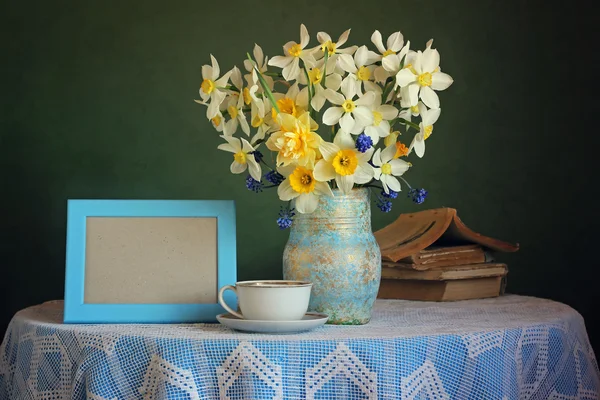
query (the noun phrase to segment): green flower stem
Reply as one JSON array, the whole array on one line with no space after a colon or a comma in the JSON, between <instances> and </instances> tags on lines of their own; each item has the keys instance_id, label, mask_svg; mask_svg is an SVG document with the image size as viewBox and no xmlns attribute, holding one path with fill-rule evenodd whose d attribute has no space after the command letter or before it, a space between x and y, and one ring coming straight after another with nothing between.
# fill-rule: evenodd
<instances>
[{"instance_id":1,"label":"green flower stem","mask_svg":"<svg viewBox=\"0 0 600 400\"><path fill-rule=\"evenodd\" d=\"M308 89L308 102L309 112L314 119L314 111L311 104L313 95L314 88L310 80L310 78L306 66L304 65L303 67L307 81Z\"/></svg>"},{"instance_id":2,"label":"green flower stem","mask_svg":"<svg viewBox=\"0 0 600 400\"><path fill-rule=\"evenodd\" d=\"M412 127L417 130L420 130L420 126L419 125L412 122L406 120L402 118L396 118L394 121L398 120L398 122L402 123L411 127Z\"/></svg>"},{"instance_id":3,"label":"green flower stem","mask_svg":"<svg viewBox=\"0 0 600 400\"><path fill-rule=\"evenodd\" d=\"M324 54L324 65L323 63L324 68L322 81L322 85L325 89L326 88L326 84L327 68L327 63L329 55L329 51L325 51Z\"/></svg>"},{"instance_id":4,"label":"green flower stem","mask_svg":"<svg viewBox=\"0 0 600 400\"><path fill-rule=\"evenodd\" d=\"M280 111L274 98L272 93L263 77L261 72L260 72L256 66L256 62L255 62L252 57L248 52L247 55L248 59L252 62L254 68L257 73L259 80L264 92L266 93L274 109L279 113Z\"/></svg>"}]
</instances>

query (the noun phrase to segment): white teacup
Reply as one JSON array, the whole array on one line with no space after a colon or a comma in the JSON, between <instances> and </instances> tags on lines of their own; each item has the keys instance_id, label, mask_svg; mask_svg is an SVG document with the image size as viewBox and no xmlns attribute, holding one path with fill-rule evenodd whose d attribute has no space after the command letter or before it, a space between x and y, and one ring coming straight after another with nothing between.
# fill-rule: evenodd
<instances>
[{"instance_id":1,"label":"white teacup","mask_svg":"<svg viewBox=\"0 0 600 400\"><path fill-rule=\"evenodd\" d=\"M252 320L286 321L301 320L307 312L312 286L311 282L278 280L264 280L260 281L249 281L237 282L235 286L229 285L223 286L220 290L218 296L219 303L230 313L238 318ZM223 294L228 289L236 292L241 313L232 310L224 301Z\"/></svg>"}]
</instances>

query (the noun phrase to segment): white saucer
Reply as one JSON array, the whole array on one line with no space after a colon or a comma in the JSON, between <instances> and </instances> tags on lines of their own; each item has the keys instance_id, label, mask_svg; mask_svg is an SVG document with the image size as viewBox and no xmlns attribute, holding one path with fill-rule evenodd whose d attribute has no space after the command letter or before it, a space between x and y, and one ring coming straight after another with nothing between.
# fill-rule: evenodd
<instances>
[{"instance_id":1,"label":"white saucer","mask_svg":"<svg viewBox=\"0 0 600 400\"><path fill-rule=\"evenodd\" d=\"M310 312L305 315L302 320L288 321L247 320L236 317L228 313L217 315L217 320L222 324L230 328L242 331L262 333L292 333L305 331L313 329L326 323L329 317L324 314Z\"/></svg>"}]
</instances>

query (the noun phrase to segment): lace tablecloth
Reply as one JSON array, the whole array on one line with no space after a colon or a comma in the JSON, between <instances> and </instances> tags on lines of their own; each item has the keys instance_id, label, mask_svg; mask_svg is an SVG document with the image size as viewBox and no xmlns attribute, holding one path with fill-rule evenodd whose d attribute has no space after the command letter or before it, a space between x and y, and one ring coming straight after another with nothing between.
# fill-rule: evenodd
<instances>
[{"instance_id":1,"label":"lace tablecloth","mask_svg":"<svg viewBox=\"0 0 600 400\"><path fill-rule=\"evenodd\" d=\"M0 399L345 399L478 399L599 399L600 385L598 366L580 314L564 304L536 298L509 295L500 298L449 303L432 303L386 300L377 301L372 322L365 326L324 326L308 333L284 335L244 334L213 324L158 325L62 325L62 302L51 302L19 311L11 322L0 349Z\"/></svg>"}]
</instances>

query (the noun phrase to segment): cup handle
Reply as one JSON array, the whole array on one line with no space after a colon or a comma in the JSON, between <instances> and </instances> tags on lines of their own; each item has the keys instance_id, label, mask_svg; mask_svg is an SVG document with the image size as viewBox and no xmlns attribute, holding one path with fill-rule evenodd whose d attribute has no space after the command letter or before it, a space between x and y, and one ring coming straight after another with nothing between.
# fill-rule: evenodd
<instances>
[{"instance_id":1,"label":"cup handle","mask_svg":"<svg viewBox=\"0 0 600 400\"><path fill-rule=\"evenodd\" d=\"M231 314L241 319L245 319L245 317L241 314L231 309L226 303L223 298L223 295L226 290L231 290L235 292L237 297L237 291L235 286L229 285L224 285L219 291L218 296L218 300L221 306L227 311Z\"/></svg>"}]
</instances>

